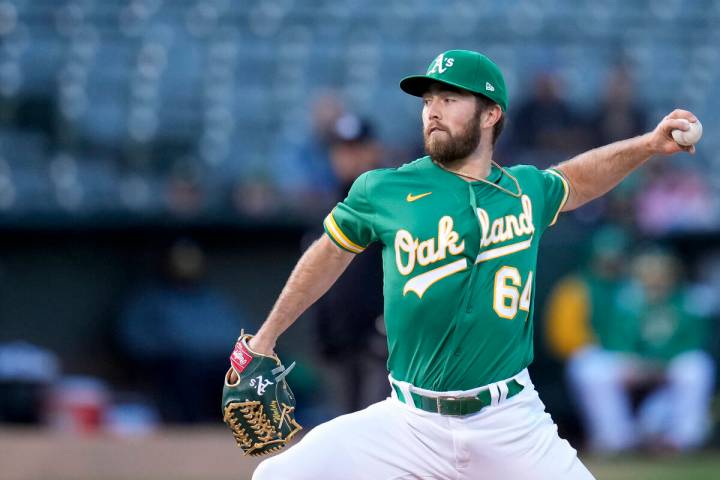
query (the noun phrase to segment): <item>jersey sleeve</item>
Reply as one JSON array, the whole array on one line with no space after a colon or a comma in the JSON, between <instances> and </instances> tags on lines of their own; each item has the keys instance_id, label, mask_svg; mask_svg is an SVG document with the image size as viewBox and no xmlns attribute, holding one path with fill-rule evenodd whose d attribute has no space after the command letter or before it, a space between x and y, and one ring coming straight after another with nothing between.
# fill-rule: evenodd
<instances>
[{"instance_id":1,"label":"jersey sleeve","mask_svg":"<svg viewBox=\"0 0 720 480\"><path fill-rule=\"evenodd\" d=\"M542 187L544 196L543 227L551 226L555 224L560 212L567 200L569 193L569 185L567 180L561 172L553 167L545 170L539 170L542 181Z\"/></svg>"},{"instance_id":2,"label":"jersey sleeve","mask_svg":"<svg viewBox=\"0 0 720 480\"><path fill-rule=\"evenodd\" d=\"M354 182L346 198L341 202L328 214L323 223L324 229L333 242L343 249L356 254L360 253L377 239L373 226L374 210L367 193L367 181L369 172L365 172Z\"/></svg>"}]
</instances>

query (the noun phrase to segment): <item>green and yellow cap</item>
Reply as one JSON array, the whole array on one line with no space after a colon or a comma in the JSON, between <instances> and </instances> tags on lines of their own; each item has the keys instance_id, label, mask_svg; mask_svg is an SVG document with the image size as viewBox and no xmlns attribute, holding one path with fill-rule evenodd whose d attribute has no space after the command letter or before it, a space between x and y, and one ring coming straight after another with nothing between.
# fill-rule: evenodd
<instances>
[{"instance_id":1,"label":"green and yellow cap","mask_svg":"<svg viewBox=\"0 0 720 480\"><path fill-rule=\"evenodd\" d=\"M418 97L422 96L433 82L439 82L485 96L500 105L503 111L507 110L508 104L507 91L502 73L497 65L487 57L477 52L466 50L449 50L437 56L429 66L425 75L408 76L400 82L401 89L407 93Z\"/></svg>"}]
</instances>

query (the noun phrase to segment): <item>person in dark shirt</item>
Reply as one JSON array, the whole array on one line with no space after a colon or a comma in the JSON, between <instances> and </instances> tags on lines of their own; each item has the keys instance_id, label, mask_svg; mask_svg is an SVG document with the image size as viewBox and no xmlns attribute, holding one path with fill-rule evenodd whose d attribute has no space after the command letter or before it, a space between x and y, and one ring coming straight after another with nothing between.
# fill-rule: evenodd
<instances>
[{"instance_id":1,"label":"person in dark shirt","mask_svg":"<svg viewBox=\"0 0 720 480\"><path fill-rule=\"evenodd\" d=\"M385 338L381 331L383 306L381 256L381 246L376 244L368 248L362 256L358 256L324 297L316 304L317 330L322 352L326 360L337 366L341 378L342 392L338 392L343 399L341 406L343 413L356 411L387 396L387 383L384 363L387 355ZM381 166L382 150L375 138L372 126L366 121L354 115L348 114L339 118L334 127L330 153L331 167L340 182L336 201L344 199L355 179L364 172Z\"/></svg>"},{"instance_id":2,"label":"person in dark shirt","mask_svg":"<svg viewBox=\"0 0 720 480\"><path fill-rule=\"evenodd\" d=\"M590 131L594 133L593 146L599 146L639 135L645 132L647 120L645 111L635 102L636 97L633 87L633 83L628 67L619 64L610 71L605 83L606 88L602 102L597 110L590 119Z\"/></svg>"},{"instance_id":3,"label":"person in dark shirt","mask_svg":"<svg viewBox=\"0 0 720 480\"><path fill-rule=\"evenodd\" d=\"M517 111L513 117L515 121L511 125L511 143L516 154L523 155L529 154L529 159L539 167L545 167L563 157L577 153L587 146L588 140L588 135L583 123L572 109L568 102L563 99L560 93L561 89L560 80L557 76L546 72L535 77L532 95L520 104Z\"/></svg>"},{"instance_id":4,"label":"person in dark shirt","mask_svg":"<svg viewBox=\"0 0 720 480\"><path fill-rule=\"evenodd\" d=\"M140 286L128 299L121 311L117 331L118 345L132 363L141 381L147 382L156 398L163 419L170 422L217 421L217 395L214 388L214 378L227 367L227 342L242 328L255 329L255 324L220 291L208 283L205 277L206 264L204 253L196 243L184 239L174 242L164 259L163 273L159 278Z\"/></svg>"}]
</instances>

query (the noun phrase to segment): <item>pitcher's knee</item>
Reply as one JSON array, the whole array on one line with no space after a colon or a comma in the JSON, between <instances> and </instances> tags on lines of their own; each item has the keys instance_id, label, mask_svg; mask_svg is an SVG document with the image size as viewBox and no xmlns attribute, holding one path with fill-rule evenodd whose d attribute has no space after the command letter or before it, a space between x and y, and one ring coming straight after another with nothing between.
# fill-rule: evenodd
<instances>
[{"instance_id":1,"label":"pitcher's knee","mask_svg":"<svg viewBox=\"0 0 720 480\"><path fill-rule=\"evenodd\" d=\"M303 465L298 465L288 454L289 452L284 452L275 456L266 459L259 464L252 476L252 480L303 480L308 477L304 473Z\"/></svg>"},{"instance_id":2,"label":"pitcher's knee","mask_svg":"<svg viewBox=\"0 0 720 480\"><path fill-rule=\"evenodd\" d=\"M274 458L268 458L261 462L253 473L252 480L268 480L290 478L288 477L284 477L277 466L273 465L273 463L278 464L272 461L276 459Z\"/></svg>"},{"instance_id":3,"label":"pitcher's knee","mask_svg":"<svg viewBox=\"0 0 720 480\"><path fill-rule=\"evenodd\" d=\"M697 350L683 353L677 356L671 361L668 374L671 380L682 384L711 384L715 376L715 363L711 355L703 351Z\"/></svg>"}]
</instances>

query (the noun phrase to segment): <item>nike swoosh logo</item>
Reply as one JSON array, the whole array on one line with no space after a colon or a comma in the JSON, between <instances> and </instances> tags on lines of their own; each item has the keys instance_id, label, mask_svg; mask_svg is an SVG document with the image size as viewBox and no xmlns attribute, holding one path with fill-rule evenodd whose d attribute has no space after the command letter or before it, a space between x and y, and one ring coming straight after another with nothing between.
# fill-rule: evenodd
<instances>
[{"instance_id":1,"label":"nike swoosh logo","mask_svg":"<svg viewBox=\"0 0 720 480\"><path fill-rule=\"evenodd\" d=\"M414 195L410 193L409 192L406 198L407 202L413 202L417 200L432 194L432 192L428 192L417 195Z\"/></svg>"}]
</instances>

